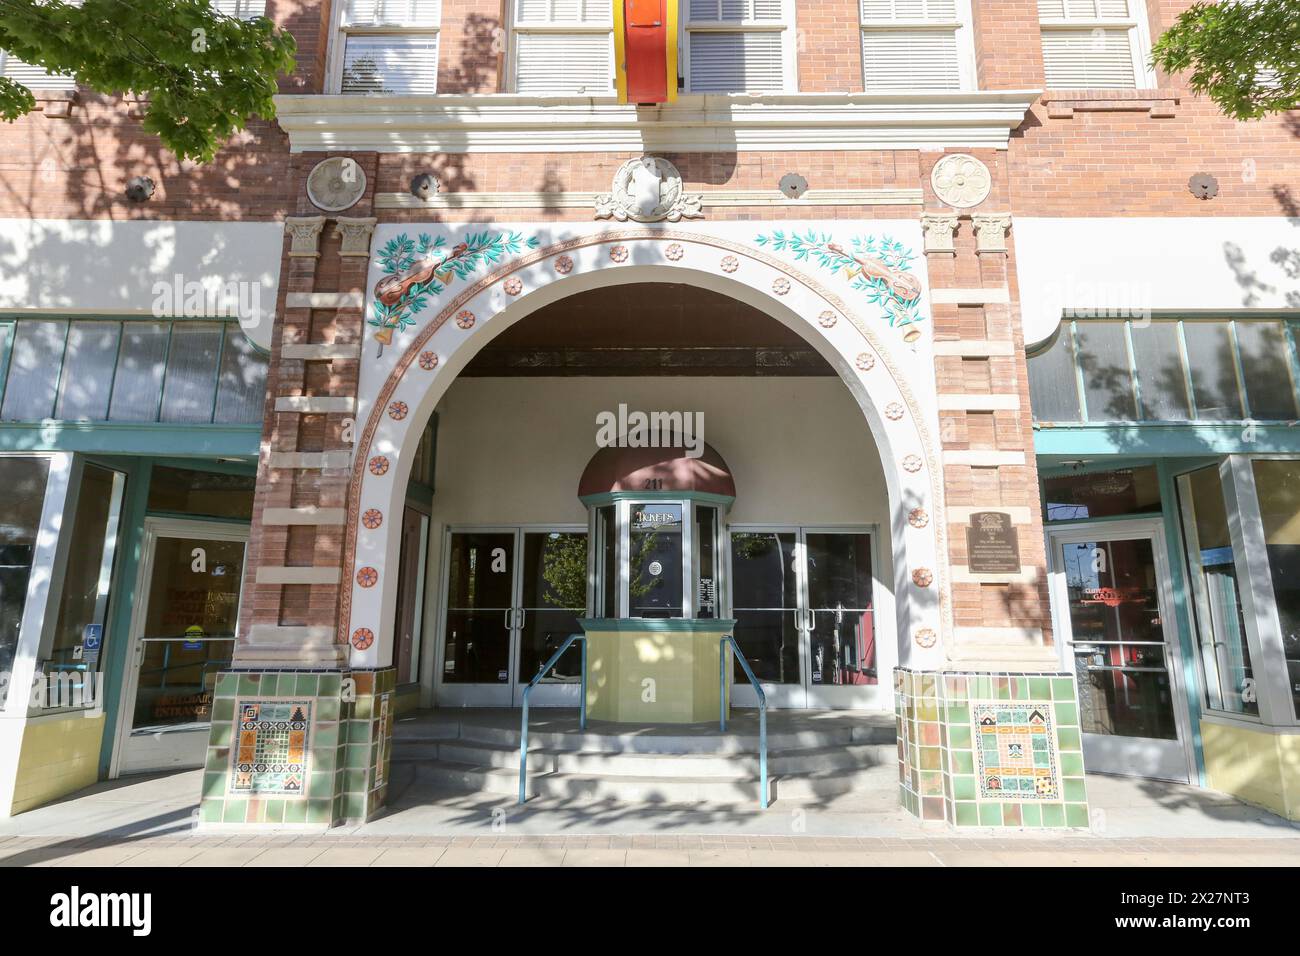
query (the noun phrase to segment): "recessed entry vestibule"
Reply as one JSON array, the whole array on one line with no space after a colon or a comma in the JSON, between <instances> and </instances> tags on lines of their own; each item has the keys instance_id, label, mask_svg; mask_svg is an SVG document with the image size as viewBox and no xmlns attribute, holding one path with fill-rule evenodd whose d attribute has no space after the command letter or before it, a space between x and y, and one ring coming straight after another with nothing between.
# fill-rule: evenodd
<instances>
[{"instance_id":1,"label":"recessed entry vestibule","mask_svg":"<svg viewBox=\"0 0 1300 956\"><path fill-rule=\"evenodd\" d=\"M897 657L888 499L878 453L854 400L835 377L634 377L465 377L453 384L438 408L438 446L424 635L423 703L441 707L518 706L523 688L567 635L581 632L580 618L623 614L603 608L590 583L602 554L599 506L589 513L578 497L580 478L593 453L597 413L623 403L634 409L685 409L701 412L707 442L723 456L736 485L734 504L716 510L681 501L686 549L679 591L682 614L653 608L631 615L735 618L737 640L754 667L771 706L793 708L887 708L893 705L888 677ZM531 694L534 706L577 706L579 657L574 648ZM748 683L738 676L731 691L738 707L757 703ZM625 510L637 503L630 498L617 502ZM681 577L682 567L662 572Z\"/></svg>"}]
</instances>

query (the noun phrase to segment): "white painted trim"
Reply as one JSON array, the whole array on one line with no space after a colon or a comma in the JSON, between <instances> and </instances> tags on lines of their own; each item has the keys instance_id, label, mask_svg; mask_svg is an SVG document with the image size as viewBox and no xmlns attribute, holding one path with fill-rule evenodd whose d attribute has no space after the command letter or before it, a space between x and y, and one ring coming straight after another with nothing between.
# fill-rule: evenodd
<instances>
[{"instance_id":1,"label":"white painted trim","mask_svg":"<svg viewBox=\"0 0 1300 956\"><path fill-rule=\"evenodd\" d=\"M341 576L341 569L337 567L318 567L314 566L298 567L261 565L257 568L256 583L260 585L330 585L339 583Z\"/></svg>"},{"instance_id":2,"label":"white painted trim","mask_svg":"<svg viewBox=\"0 0 1300 956\"><path fill-rule=\"evenodd\" d=\"M991 304L1006 304L1010 302L1009 289L1005 286L997 287L963 288L931 289L930 296L932 304L976 305Z\"/></svg>"},{"instance_id":3,"label":"white painted trim","mask_svg":"<svg viewBox=\"0 0 1300 956\"><path fill-rule=\"evenodd\" d=\"M340 450L325 452L271 452L269 456L270 468L311 470L318 469L346 469L351 461L351 454L347 451Z\"/></svg>"},{"instance_id":4,"label":"white painted trim","mask_svg":"<svg viewBox=\"0 0 1300 956\"><path fill-rule=\"evenodd\" d=\"M267 508L262 512L262 524L282 526L288 525L340 526L346 523L346 511L342 508L321 508L317 506L299 506L301 507Z\"/></svg>"},{"instance_id":5,"label":"white painted trim","mask_svg":"<svg viewBox=\"0 0 1300 956\"><path fill-rule=\"evenodd\" d=\"M355 410L356 400L352 397L324 396L282 396L276 398L275 407L276 412L292 412L308 414L350 413Z\"/></svg>"},{"instance_id":6,"label":"white painted trim","mask_svg":"<svg viewBox=\"0 0 1300 956\"><path fill-rule=\"evenodd\" d=\"M828 206L922 205L923 190L904 188L810 189L796 200L775 189L706 190L700 193L706 210L710 207L765 206L778 207ZM438 193L426 201L406 192L377 193L374 203L375 209L424 209L429 210L495 208L594 208L599 193L592 191L567 191L563 192L528 191L524 192L494 192Z\"/></svg>"},{"instance_id":7,"label":"white painted trim","mask_svg":"<svg viewBox=\"0 0 1300 956\"><path fill-rule=\"evenodd\" d=\"M282 344L281 353L281 360L326 361L338 359L360 359L360 344L295 344Z\"/></svg>"},{"instance_id":8,"label":"white painted trim","mask_svg":"<svg viewBox=\"0 0 1300 956\"><path fill-rule=\"evenodd\" d=\"M423 96L282 95L275 97L278 124L290 135L291 151L360 150L462 154L472 152L704 152L910 149L955 147L1007 149L1010 132L1019 126L1041 90L886 94L846 93L680 95L676 103L653 108L620 105L615 97L522 96L509 94L450 94Z\"/></svg>"},{"instance_id":9,"label":"white painted trim","mask_svg":"<svg viewBox=\"0 0 1300 956\"><path fill-rule=\"evenodd\" d=\"M335 629L329 625L313 626L295 626L259 624L250 626L246 647L250 645L300 645L304 646L325 644L333 645Z\"/></svg>"},{"instance_id":10,"label":"white painted trim","mask_svg":"<svg viewBox=\"0 0 1300 956\"><path fill-rule=\"evenodd\" d=\"M1015 354L1014 344L1009 341L975 340L938 340L933 343L933 354L937 356L959 356L966 357L1009 356Z\"/></svg>"},{"instance_id":11,"label":"white painted trim","mask_svg":"<svg viewBox=\"0 0 1300 956\"><path fill-rule=\"evenodd\" d=\"M1019 397L1015 394L939 394L937 397L939 410L965 410L969 411L990 410L1018 410L1020 406Z\"/></svg>"},{"instance_id":12,"label":"white painted trim","mask_svg":"<svg viewBox=\"0 0 1300 956\"><path fill-rule=\"evenodd\" d=\"M943 453L945 464L956 465L966 465L978 467L993 467L1022 465L1026 464L1026 454L1021 451L965 450L950 450Z\"/></svg>"},{"instance_id":13,"label":"white painted trim","mask_svg":"<svg viewBox=\"0 0 1300 956\"><path fill-rule=\"evenodd\" d=\"M1041 628L1005 626L959 626L954 628L954 634L958 641L988 645L1027 645L1033 647L1044 646L1044 636Z\"/></svg>"},{"instance_id":14,"label":"white painted trim","mask_svg":"<svg viewBox=\"0 0 1300 956\"><path fill-rule=\"evenodd\" d=\"M335 309L350 308L362 308L364 304L364 293L359 290L343 292L290 292L286 294L285 308Z\"/></svg>"}]
</instances>

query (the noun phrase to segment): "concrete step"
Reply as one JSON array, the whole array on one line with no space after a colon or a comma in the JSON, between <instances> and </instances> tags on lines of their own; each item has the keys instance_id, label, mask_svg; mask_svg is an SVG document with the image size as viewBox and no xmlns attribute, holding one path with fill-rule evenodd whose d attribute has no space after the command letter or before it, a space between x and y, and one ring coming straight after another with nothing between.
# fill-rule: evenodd
<instances>
[{"instance_id":1,"label":"concrete step","mask_svg":"<svg viewBox=\"0 0 1300 956\"><path fill-rule=\"evenodd\" d=\"M759 795L757 778L675 777L542 772L529 774L527 785L529 798L568 802L607 802L627 805L650 804L730 806L757 804ZM822 799L852 792L874 791L896 801L896 770L884 767L845 771L769 776L769 801L785 800L792 803ZM438 763L422 767L422 774L436 783L470 791L514 796L518 791L517 769Z\"/></svg>"},{"instance_id":2,"label":"concrete step","mask_svg":"<svg viewBox=\"0 0 1300 956\"><path fill-rule=\"evenodd\" d=\"M554 772L599 776L708 777L730 780L755 778L759 770L758 752L730 754L698 753L694 754L630 753L529 749L529 772ZM870 768L895 764L896 748L891 744L848 744L843 746L769 752L769 775ZM519 750L515 747L459 741L446 741L419 745L403 743L393 749L393 760L406 763L427 761L497 768L519 768Z\"/></svg>"},{"instance_id":3,"label":"concrete step","mask_svg":"<svg viewBox=\"0 0 1300 956\"><path fill-rule=\"evenodd\" d=\"M688 733L657 732L653 733L602 733L598 732L529 730L529 749L561 752L671 754L740 754L757 752L759 739L757 731L747 727L736 732L700 731ZM839 747L855 744L894 744L895 734L892 722L866 722L823 730L768 732L768 752ZM403 732L399 725L395 731L394 746L402 748L453 739L481 744L519 748L520 730L516 727L500 727L467 723L460 726L458 736L450 737L442 727L437 734L425 734L420 727Z\"/></svg>"}]
</instances>

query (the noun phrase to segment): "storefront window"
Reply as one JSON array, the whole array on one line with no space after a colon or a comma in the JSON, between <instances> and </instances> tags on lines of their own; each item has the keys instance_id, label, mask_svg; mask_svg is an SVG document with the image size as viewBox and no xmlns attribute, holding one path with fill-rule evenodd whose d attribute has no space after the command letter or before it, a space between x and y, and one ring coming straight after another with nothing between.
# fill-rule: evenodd
<instances>
[{"instance_id":1,"label":"storefront window","mask_svg":"<svg viewBox=\"0 0 1300 956\"><path fill-rule=\"evenodd\" d=\"M253 508L255 481L254 475L209 472L155 465L152 469L147 507L150 512L208 516L251 520Z\"/></svg>"},{"instance_id":2,"label":"storefront window","mask_svg":"<svg viewBox=\"0 0 1300 956\"><path fill-rule=\"evenodd\" d=\"M408 506L404 511L402 524L397 595L397 645L395 659L398 684L413 683L419 681L419 660L420 636L423 630L426 561L429 521L428 516Z\"/></svg>"},{"instance_id":3,"label":"storefront window","mask_svg":"<svg viewBox=\"0 0 1300 956\"><path fill-rule=\"evenodd\" d=\"M1045 517L1047 521L1068 521L1122 515L1161 512L1161 504L1157 468L1148 467L1048 478L1043 481Z\"/></svg>"},{"instance_id":4,"label":"storefront window","mask_svg":"<svg viewBox=\"0 0 1300 956\"><path fill-rule=\"evenodd\" d=\"M717 522L717 508L701 505L696 507L695 544L697 555L697 582L696 618L717 618L716 534Z\"/></svg>"},{"instance_id":5,"label":"storefront window","mask_svg":"<svg viewBox=\"0 0 1300 956\"><path fill-rule=\"evenodd\" d=\"M41 666L42 671L51 677L43 704L47 708L92 707L98 701L98 688L85 677L99 673L105 643L109 590L118 536L118 529L125 479L121 473L86 463L83 471L71 528L69 551L63 581L52 645Z\"/></svg>"},{"instance_id":6,"label":"storefront window","mask_svg":"<svg viewBox=\"0 0 1300 956\"><path fill-rule=\"evenodd\" d=\"M1198 647L1205 688L1206 707L1211 710L1258 716L1258 706L1237 576L1222 485L1217 467L1209 467L1180 477L1178 483L1188 574L1193 593Z\"/></svg>"},{"instance_id":7,"label":"storefront window","mask_svg":"<svg viewBox=\"0 0 1300 956\"><path fill-rule=\"evenodd\" d=\"M1296 715L1300 718L1300 460L1255 460L1253 464L1257 493L1273 588Z\"/></svg>"},{"instance_id":8,"label":"storefront window","mask_svg":"<svg viewBox=\"0 0 1300 956\"><path fill-rule=\"evenodd\" d=\"M11 674L16 653L30 574L32 569L49 467L49 459L26 457L0 458L0 484L5 490L5 507L0 510L0 671ZM0 682L0 706L4 701L9 681Z\"/></svg>"}]
</instances>

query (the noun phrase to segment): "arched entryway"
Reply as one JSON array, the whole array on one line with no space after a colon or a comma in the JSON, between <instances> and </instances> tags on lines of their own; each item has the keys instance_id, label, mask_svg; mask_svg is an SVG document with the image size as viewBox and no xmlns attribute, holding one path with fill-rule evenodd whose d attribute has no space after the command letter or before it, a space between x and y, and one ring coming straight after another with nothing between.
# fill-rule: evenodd
<instances>
[{"instance_id":1,"label":"arched entryway","mask_svg":"<svg viewBox=\"0 0 1300 956\"><path fill-rule=\"evenodd\" d=\"M396 582L398 534L394 532L422 427L459 374L494 340L517 322L555 302L592 289L638 283L669 283L706 289L742 302L792 330L834 370L866 423L879 455L885 494L898 662L921 668L937 664L949 615L944 599L945 553L941 474L932 436L938 414L908 381L934 383L931 369L905 367L901 361L925 362L925 352L909 353L880 338L878 316L862 314L812 279L766 252L717 238L650 229L591 236L540 249L502 267L465 290L405 341L393 342L384 360L363 368L355 458L348 502L348 533L340 637L350 642L354 667L384 667L392 661Z\"/></svg>"}]
</instances>

